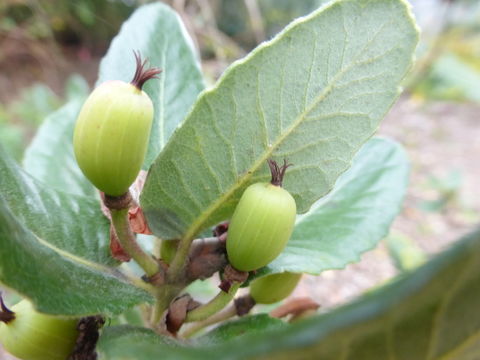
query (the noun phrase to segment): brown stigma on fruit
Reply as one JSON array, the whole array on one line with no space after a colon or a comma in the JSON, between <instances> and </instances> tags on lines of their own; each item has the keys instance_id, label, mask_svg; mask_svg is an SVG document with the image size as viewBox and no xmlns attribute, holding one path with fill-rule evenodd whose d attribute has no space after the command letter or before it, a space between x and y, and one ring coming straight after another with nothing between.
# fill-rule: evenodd
<instances>
[{"instance_id":1,"label":"brown stigma on fruit","mask_svg":"<svg viewBox=\"0 0 480 360\"><path fill-rule=\"evenodd\" d=\"M153 78L158 79L158 75L163 71L161 69L154 67L150 68L146 68L147 64L147 59L142 60L141 55L139 51L133 51L135 57L136 63L136 70L133 78L130 83L136 87L137 89L142 90L144 83Z\"/></svg>"},{"instance_id":2,"label":"brown stigma on fruit","mask_svg":"<svg viewBox=\"0 0 480 360\"><path fill-rule=\"evenodd\" d=\"M270 168L271 174L271 184L277 186L282 187L283 177L284 179L285 173L287 168L293 165L294 164L288 164L286 159L284 159L284 162L282 166L279 166L277 162L271 159L268 159L267 161Z\"/></svg>"},{"instance_id":3,"label":"brown stigma on fruit","mask_svg":"<svg viewBox=\"0 0 480 360\"><path fill-rule=\"evenodd\" d=\"M2 294L0 292L0 321L3 322L7 324L15 319L15 313L8 309L3 300Z\"/></svg>"}]
</instances>

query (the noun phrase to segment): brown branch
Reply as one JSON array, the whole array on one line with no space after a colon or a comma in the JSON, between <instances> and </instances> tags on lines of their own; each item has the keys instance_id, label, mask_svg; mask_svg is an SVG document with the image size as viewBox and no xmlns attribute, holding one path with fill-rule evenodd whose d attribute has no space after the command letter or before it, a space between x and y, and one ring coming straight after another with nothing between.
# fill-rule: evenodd
<instances>
[{"instance_id":1,"label":"brown branch","mask_svg":"<svg viewBox=\"0 0 480 360\"><path fill-rule=\"evenodd\" d=\"M193 242L188 259L188 263L186 273L187 281L192 281L198 279L205 279L211 277L216 272L224 268L228 263L226 255L226 247L223 235L218 238L216 237L210 238L198 239Z\"/></svg>"},{"instance_id":2,"label":"brown branch","mask_svg":"<svg viewBox=\"0 0 480 360\"><path fill-rule=\"evenodd\" d=\"M306 311L312 310L316 310L321 306L310 298L306 297L296 298L289 301L281 305L275 309L270 312L270 317L281 318L291 315L295 317L298 316Z\"/></svg>"}]
</instances>

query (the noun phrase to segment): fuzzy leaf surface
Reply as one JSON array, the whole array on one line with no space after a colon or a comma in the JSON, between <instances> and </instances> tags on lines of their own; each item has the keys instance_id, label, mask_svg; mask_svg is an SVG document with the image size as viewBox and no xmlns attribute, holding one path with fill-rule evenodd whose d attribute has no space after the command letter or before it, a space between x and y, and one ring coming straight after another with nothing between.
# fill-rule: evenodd
<instances>
[{"instance_id":1,"label":"fuzzy leaf surface","mask_svg":"<svg viewBox=\"0 0 480 360\"><path fill-rule=\"evenodd\" d=\"M18 166L0 149L0 199L17 219L21 223L36 236L44 240L53 246L79 257L104 265L116 265L115 260L110 256L109 241L109 221L101 212L100 203L97 199L65 193L57 190L35 179Z\"/></svg>"},{"instance_id":2,"label":"fuzzy leaf surface","mask_svg":"<svg viewBox=\"0 0 480 360\"><path fill-rule=\"evenodd\" d=\"M100 314L112 315L120 313L137 304L152 300L150 296L144 291L132 285L116 271L103 265L86 260L56 247L35 234L16 218L4 199L0 197L0 282L4 285L15 290L22 295L32 300L39 311L47 313L79 317L80 316Z\"/></svg>"},{"instance_id":3,"label":"fuzzy leaf surface","mask_svg":"<svg viewBox=\"0 0 480 360\"><path fill-rule=\"evenodd\" d=\"M147 169L162 149L177 126L181 123L200 91L204 88L203 79L194 45L185 28L179 16L167 5L160 3L155 3L139 7L134 13L123 25L119 33L113 40L107 53L101 62L97 84L110 80L122 80L129 83L132 79L135 71L135 59L132 51L139 51L144 59L148 59L150 66L159 67L162 71L158 79L148 80L143 89L152 99L154 106L154 117L144 169Z\"/></svg>"},{"instance_id":4,"label":"fuzzy leaf surface","mask_svg":"<svg viewBox=\"0 0 480 360\"><path fill-rule=\"evenodd\" d=\"M313 203L327 193L333 186L336 180L350 165L354 155L372 135L400 92L399 84L411 66L418 35L408 4L401 0L334 0L307 16L296 20L271 41L262 44L244 59L233 64L213 88L202 93L180 129L174 134L151 168L141 200L151 228L161 238L193 238L203 229L230 217L244 189L253 182L270 180L267 159L272 158L281 161L285 158L295 165L289 171L283 185L295 198L299 213L305 213Z\"/></svg>"}]
</instances>

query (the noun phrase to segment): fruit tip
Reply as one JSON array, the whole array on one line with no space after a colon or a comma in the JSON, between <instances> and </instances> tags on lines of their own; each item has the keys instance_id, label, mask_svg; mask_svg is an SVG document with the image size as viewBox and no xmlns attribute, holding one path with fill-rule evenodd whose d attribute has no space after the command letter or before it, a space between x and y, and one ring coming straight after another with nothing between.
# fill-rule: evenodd
<instances>
[{"instance_id":1,"label":"fruit tip","mask_svg":"<svg viewBox=\"0 0 480 360\"><path fill-rule=\"evenodd\" d=\"M142 90L143 85L150 79L158 79L158 75L163 71L161 69L154 67L150 68L146 68L147 63L147 59L142 60L141 56L140 51L133 51L135 57L136 63L136 68L134 76L130 83L136 87L137 89Z\"/></svg>"},{"instance_id":2,"label":"fruit tip","mask_svg":"<svg viewBox=\"0 0 480 360\"><path fill-rule=\"evenodd\" d=\"M271 184L277 186L282 187L283 177L284 179L285 173L287 168L293 165L294 164L288 164L286 159L284 159L282 167L277 164L276 160L268 159L268 164L270 168L271 174Z\"/></svg>"}]
</instances>

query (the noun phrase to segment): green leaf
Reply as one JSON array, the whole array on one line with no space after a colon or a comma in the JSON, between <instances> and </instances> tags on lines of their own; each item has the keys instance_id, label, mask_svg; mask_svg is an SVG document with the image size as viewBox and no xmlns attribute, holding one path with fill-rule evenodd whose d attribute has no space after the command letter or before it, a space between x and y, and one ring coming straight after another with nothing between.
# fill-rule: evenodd
<instances>
[{"instance_id":1,"label":"green leaf","mask_svg":"<svg viewBox=\"0 0 480 360\"><path fill-rule=\"evenodd\" d=\"M32 142L25 152L23 163L24 168L34 177L51 187L68 193L92 197L97 197L97 191L95 188L83 174L76 161L73 150L73 132L77 115L85 98L84 96L77 96L76 98L58 110L47 117L39 129Z\"/></svg>"},{"instance_id":2,"label":"green leaf","mask_svg":"<svg viewBox=\"0 0 480 360\"><path fill-rule=\"evenodd\" d=\"M246 334L250 335L259 334L270 331L284 328L289 326L286 323L279 319L270 317L266 314L257 314L259 315L246 316L236 320L227 322L219 326L197 340L199 345L208 345L221 344L226 341L235 339Z\"/></svg>"},{"instance_id":3,"label":"green leaf","mask_svg":"<svg viewBox=\"0 0 480 360\"><path fill-rule=\"evenodd\" d=\"M108 51L100 65L98 84L108 80L122 80L128 82L132 80L135 70L134 50L139 50L143 58L147 58L152 66L159 67L162 71L158 80L150 80L145 84L144 89L153 101L155 110L154 117L147 155L143 167L147 169L162 149L170 136L178 125L182 122L187 112L204 86L199 63L192 41L178 15L166 5L159 3L142 6L137 9L133 15L124 23L119 34L114 38Z\"/></svg>"},{"instance_id":4,"label":"green leaf","mask_svg":"<svg viewBox=\"0 0 480 360\"><path fill-rule=\"evenodd\" d=\"M117 314L139 303L151 300L150 296L144 291L132 285L115 270L96 263L91 262L53 246L44 239L37 236L16 219L4 200L0 197L0 282L6 286L14 289L22 295L31 299L40 311L48 313L75 316L91 315L100 313L110 315Z\"/></svg>"},{"instance_id":5,"label":"green leaf","mask_svg":"<svg viewBox=\"0 0 480 360\"><path fill-rule=\"evenodd\" d=\"M375 138L366 143L354 158L352 167L339 178L332 192L314 204L308 213L298 216L293 234L282 254L264 269L266 273L292 272L318 274L325 270L342 268L348 264L359 260L361 254L373 248L388 234L391 223L400 211L408 183L409 162L403 148L389 139Z\"/></svg>"},{"instance_id":6,"label":"green leaf","mask_svg":"<svg viewBox=\"0 0 480 360\"><path fill-rule=\"evenodd\" d=\"M150 360L158 358L164 360L173 359L171 360L192 359L207 359L200 356L195 357L196 350L194 349L185 347L180 343L170 338L160 336L151 330L144 328L125 325L122 326L108 327L103 331L97 346L97 350L100 355L100 360Z\"/></svg>"},{"instance_id":7,"label":"green leaf","mask_svg":"<svg viewBox=\"0 0 480 360\"><path fill-rule=\"evenodd\" d=\"M361 360L384 359L413 360L474 360L480 357L480 314L477 310L480 298L480 230L414 271L407 272L386 286L330 313L316 317L276 330L248 335L211 346L198 346L191 350L164 342L159 346L160 338L147 337L131 339L128 330L121 335L106 331L100 344L108 344L111 349L117 347L118 355L123 350L127 352L130 344L136 344L138 353L129 353L129 359L152 359L165 353L167 359L250 359L284 359ZM142 348L149 348L151 358L142 356ZM108 356L103 359L116 359Z\"/></svg>"},{"instance_id":8,"label":"green leaf","mask_svg":"<svg viewBox=\"0 0 480 360\"><path fill-rule=\"evenodd\" d=\"M310 15L295 21L271 41L262 44L244 59L232 64L213 89L205 91L200 97L181 128L176 132L151 168L141 200L152 230L162 238L192 238L203 229L230 217L244 189L253 182L269 181L270 177L266 160L273 157L278 160L286 158L295 165L289 169L283 186L294 195L299 213L305 213L312 204L332 188L338 176L349 167L354 155L365 141L372 136L385 114L399 94L399 84L411 66L413 52L417 43L417 31L407 3L401 0L334 0Z\"/></svg>"},{"instance_id":9,"label":"green leaf","mask_svg":"<svg viewBox=\"0 0 480 360\"><path fill-rule=\"evenodd\" d=\"M279 319L272 318L262 313L261 315L249 316L223 324L204 336L195 341L194 347L177 342L169 338L159 336L151 330L139 327L134 327L129 325L109 327L104 329L97 348L100 354L100 359L122 359L151 360L156 358L181 360L179 359L212 359L212 354L214 359L229 359L228 352L223 356L218 353L214 354L204 349L217 345L221 345L227 341L240 337L244 334L261 334L270 330L279 329L289 326Z\"/></svg>"},{"instance_id":10,"label":"green leaf","mask_svg":"<svg viewBox=\"0 0 480 360\"><path fill-rule=\"evenodd\" d=\"M35 235L55 247L79 257L106 265L115 265L116 261L110 256L109 241L109 221L100 210L100 203L97 199L79 196L58 191L34 179L17 166L0 148L0 198L18 220L22 224Z\"/></svg>"}]
</instances>

